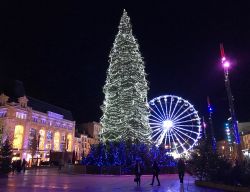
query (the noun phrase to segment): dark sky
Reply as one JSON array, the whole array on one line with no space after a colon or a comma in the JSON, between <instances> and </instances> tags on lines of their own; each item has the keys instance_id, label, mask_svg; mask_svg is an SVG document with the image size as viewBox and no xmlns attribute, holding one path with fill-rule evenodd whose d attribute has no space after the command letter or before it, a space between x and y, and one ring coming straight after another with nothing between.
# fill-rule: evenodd
<instances>
[{"instance_id":1,"label":"dark sky","mask_svg":"<svg viewBox=\"0 0 250 192\"><path fill-rule=\"evenodd\" d=\"M125 3L118 1L108 3L103 1L90 3L80 0L74 1L43 1L19 2L11 1L1 2L0 52L1 79L17 79L23 82L28 95L71 110L77 122L98 121L101 116L100 106L103 101L104 96L102 92L102 88L105 82L109 53L118 30L119 21L124 7L127 11L133 26L133 33L138 40L141 52L145 62L147 77L150 87L148 98L151 99L162 94L175 94L189 100L199 112L200 116L207 117L206 98L208 94L214 107L214 125L217 135L221 136L225 119L229 116L228 105L224 83L224 74L220 64L219 43L223 42L227 56L233 63L233 67L230 72L231 83L234 96L237 116L240 122L250 120L250 8L247 3L224 1L203 1L192 3L192 1L156 1Z\"/></svg>"}]
</instances>

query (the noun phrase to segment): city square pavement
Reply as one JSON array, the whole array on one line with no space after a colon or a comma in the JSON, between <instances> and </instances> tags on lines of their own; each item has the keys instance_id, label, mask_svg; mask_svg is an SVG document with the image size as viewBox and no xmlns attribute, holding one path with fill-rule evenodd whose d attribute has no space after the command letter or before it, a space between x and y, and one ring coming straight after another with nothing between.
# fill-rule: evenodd
<instances>
[{"instance_id":1,"label":"city square pavement","mask_svg":"<svg viewBox=\"0 0 250 192\"><path fill-rule=\"evenodd\" d=\"M104 175L72 175L68 174L60 173L55 169L39 169L37 170L28 170L25 174L21 173L12 175L11 173L8 178L0 178L0 192L32 192L30 191L39 192L51 192L68 191L73 192L77 191L88 192L102 192L106 191L115 192L133 192L131 191L154 192L215 192L215 191L219 192L219 190L215 190L203 188L198 187L194 185L194 180L192 176L186 175L184 179L184 184L180 184L178 179L178 175L174 174L170 174L160 175L161 186L157 186L156 181L153 187L150 185L152 176L148 175L144 175L141 179L142 181L140 187L137 187L133 180L134 180L134 176L130 176L122 175L124 176Z\"/></svg>"}]
</instances>

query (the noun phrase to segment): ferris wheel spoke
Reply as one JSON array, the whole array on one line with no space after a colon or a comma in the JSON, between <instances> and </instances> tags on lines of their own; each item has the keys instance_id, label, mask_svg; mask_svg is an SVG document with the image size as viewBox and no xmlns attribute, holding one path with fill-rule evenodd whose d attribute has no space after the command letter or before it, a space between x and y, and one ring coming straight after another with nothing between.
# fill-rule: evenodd
<instances>
[{"instance_id":1,"label":"ferris wheel spoke","mask_svg":"<svg viewBox=\"0 0 250 192\"><path fill-rule=\"evenodd\" d=\"M172 97L170 100L169 112L168 116L171 117L171 112L173 99Z\"/></svg>"},{"instance_id":2,"label":"ferris wheel spoke","mask_svg":"<svg viewBox=\"0 0 250 192\"><path fill-rule=\"evenodd\" d=\"M174 127L172 128L177 132L178 132L183 135L184 135L189 138L195 142L195 139L194 139L185 133L179 130Z\"/></svg>"},{"instance_id":3,"label":"ferris wheel spoke","mask_svg":"<svg viewBox=\"0 0 250 192\"><path fill-rule=\"evenodd\" d=\"M164 119L164 115L162 113L159 109L157 105L155 105L156 108L162 118L160 119ZM161 100L157 101L157 102L161 102L159 101Z\"/></svg>"},{"instance_id":4,"label":"ferris wheel spoke","mask_svg":"<svg viewBox=\"0 0 250 192\"><path fill-rule=\"evenodd\" d=\"M175 126L175 128L177 128L187 132L193 133L198 135L200 133L187 129L183 128L179 126Z\"/></svg>"},{"instance_id":5,"label":"ferris wheel spoke","mask_svg":"<svg viewBox=\"0 0 250 192\"><path fill-rule=\"evenodd\" d=\"M153 132L156 132L152 134L152 137L154 137L159 134L162 134L162 129L159 129Z\"/></svg>"},{"instance_id":6,"label":"ferris wheel spoke","mask_svg":"<svg viewBox=\"0 0 250 192\"><path fill-rule=\"evenodd\" d=\"M156 126L152 127L153 131L151 132L159 131L163 129L159 126Z\"/></svg>"},{"instance_id":7,"label":"ferris wheel spoke","mask_svg":"<svg viewBox=\"0 0 250 192\"><path fill-rule=\"evenodd\" d=\"M159 101L162 112L164 115L165 119L167 119L167 117L162 106L162 104L160 100Z\"/></svg>"},{"instance_id":8,"label":"ferris wheel spoke","mask_svg":"<svg viewBox=\"0 0 250 192\"><path fill-rule=\"evenodd\" d=\"M179 118L178 121L179 121L186 118L195 114L197 114L197 112L195 111L193 112L188 114L184 116ZM175 118L174 120L176 120Z\"/></svg>"},{"instance_id":9,"label":"ferris wheel spoke","mask_svg":"<svg viewBox=\"0 0 250 192\"><path fill-rule=\"evenodd\" d=\"M150 108L161 120L162 122L163 120L161 115L158 114L160 113L157 113L154 109L150 107ZM157 109L158 109L156 105L155 105ZM152 115L152 114L151 113L151 115Z\"/></svg>"},{"instance_id":10,"label":"ferris wheel spoke","mask_svg":"<svg viewBox=\"0 0 250 192\"><path fill-rule=\"evenodd\" d=\"M151 118L150 121L159 122L163 121L161 120L163 119L160 119L157 117L153 115L151 115L149 116L154 117L154 119Z\"/></svg>"},{"instance_id":11,"label":"ferris wheel spoke","mask_svg":"<svg viewBox=\"0 0 250 192\"><path fill-rule=\"evenodd\" d=\"M173 144L176 150L177 154L178 154L178 150L176 144L175 143L174 136L173 138L174 133L171 133L172 132L174 131L170 131L172 139L173 140Z\"/></svg>"},{"instance_id":12,"label":"ferris wheel spoke","mask_svg":"<svg viewBox=\"0 0 250 192\"><path fill-rule=\"evenodd\" d=\"M156 125L161 126L163 124L159 122L152 122L148 124L152 125Z\"/></svg>"},{"instance_id":13,"label":"ferris wheel spoke","mask_svg":"<svg viewBox=\"0 0 250 192\"><path fill-rule=\"evenodd\" d=\"M167 115L167 119L169 119L168 112L168 108L167 104L168 106L167 102L167 98L168 97L164 98L165 106L165 114Z\"/></svg>"},{"instance_id":14,"label":"ferris wheel spoke","mask_svg":"<svg viewBox=\"0 0 250 192\"><path fill-rule=\"evenodd\" d=\"M174 108L170 116L171 120L173 116L175 111L178 104L179 99L178 99L175 104Z\"/></svg>"},{"instance_id":15,"label":"ferris wheel spoke","mask_svg":"<svg viewBox=\"0 0 250 192\"><path fill-rule=\"evenodd\" d=\"M176 131L175 133L177 134L173 134L176 138L181 147L182 147L183 151L186 151L186 147L185 149L183 142L182 144L180 140L176 135L177 135L185 142L184 138L180 136Z\"/></svg>"},{"instance_id":16,"label":"ferris wheel spoke","mask_svg":"<svg viewBox=\"0 0 250 192\"><path fill-rule=\"evenodd\" d=\"M181 111L185 105L185 103L182 103L182 104L176 112L172 117L171 119L175 119L175 118L179 113L180 112L181 114Z\"/></svg>"},{"instance_id":17,"label":"ferris wheel spoke","mask_svg":"<svg viewBox=\"0 0 250 192\"><path fill-rule=\"evenodd\" d=\"M197 122L195 121L199 122L201 120L198 118L194 119L193 119L182 121L177 120L175 121L174 122L175 126L177 124L180 124L190 122Z\"/></svg>"},{"instance_id":18,"label":"ferris wheel spoke","mask_svg":"<svg viewBox=\"0 0 250 192\"><path fill-rule=\"evenodd\" d=\"M156 143L160 145L161 144L163 139L165 135L165 132L167 131L162 131L162 132L156 139Z\"/></svg>"},{"instance_id":19,"label":"ferris wheel spoke","mask_svg":"<svg viewBox=\"0 0 250 192\"><path fill-rule=\"evenodd\" d=\"M189 110L191 107L190 106L187 108L179 114L173 118L174 120L178 118Z\"/></svg>"}]
</instances>

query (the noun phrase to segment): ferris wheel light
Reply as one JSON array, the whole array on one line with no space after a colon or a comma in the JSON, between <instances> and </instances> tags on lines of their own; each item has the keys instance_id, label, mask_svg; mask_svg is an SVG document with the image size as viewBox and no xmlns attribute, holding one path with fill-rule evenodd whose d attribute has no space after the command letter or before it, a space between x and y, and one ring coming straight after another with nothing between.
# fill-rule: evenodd
<instances>
[{"instance_id":1,"label":"ferris wheel light","mask_svg":"<svg viewBox=\"0 0 250 192\"><path fill-rule=\"evenodd\" d=\"M159 145L164 144L166 149L170 149L169 154L173 156L178 156L186 153L194 147L200 137L201 129L201 124L200 119L197 112L192 104L185 100L180 97L173 95L164 95L153 99L149 102L150 114L149 119L149 123L152 130L152 138L156 146L161 146Z\"/></svg>"},{"instance_id":2,"label":"ferris wheel light","mask_svg":"<svg viewBox=\"0 0 250 192\"><path fill-rule=\"evenodd\" d=\"M170 120L165 120L164 122L163 120L163 125L162 125L164 129L170 130L169 129L173 126L173 122Z\"/></svg>"}]
</instances>

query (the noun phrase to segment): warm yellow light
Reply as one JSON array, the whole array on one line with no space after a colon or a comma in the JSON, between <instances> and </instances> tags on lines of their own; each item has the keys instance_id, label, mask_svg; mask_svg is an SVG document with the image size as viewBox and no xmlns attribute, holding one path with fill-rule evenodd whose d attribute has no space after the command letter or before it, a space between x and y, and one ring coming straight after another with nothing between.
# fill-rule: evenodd
<instances>
[{"instance_id":1,"label":"warm yellow light","mask_svg":"<svg viewBox=\"0 0 250 192\"><path fill-rule=\"evenodd\" d=\"M72 151L72 136L73 135L69 134L67 136L67 148L68 146L67 151L70 152Z\"/></svg>"},{"instance_id":2,"label":"warm yellow light","mask_svg":"<svg viewBox=\"0 0 250 192\"><path fill-rule=\"evenodd\" d=\"M60 149L60 133L58 132L57 131L54 135L54 149L55 151L59 151Z\"/></svg>"},{"instance_id":3,"label":"warm yellow light","mask_svg":"<svg viewBox=\"0 0 250 192\"><path fill-rule=\"evenodd\" d=\"M39 132L40 137L39 142L39 150L44 150L45 138L45 130L41 129Z\"/></svg>"},{"instance_id":4,"label":"warm yellow light","mask_svg":"<svg viewBox=\"0 0 250 192\"><path fill-rule=\"evenodd\" d=\"M20 149L22 148L23 139L24 127L21 125L17 125L15 126L14 137L13 144L13 148Z\"/></svg>"}]
</instances>

